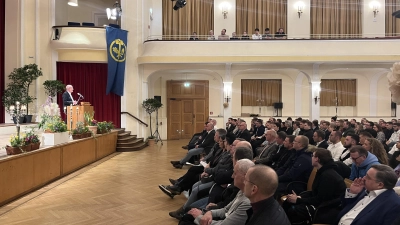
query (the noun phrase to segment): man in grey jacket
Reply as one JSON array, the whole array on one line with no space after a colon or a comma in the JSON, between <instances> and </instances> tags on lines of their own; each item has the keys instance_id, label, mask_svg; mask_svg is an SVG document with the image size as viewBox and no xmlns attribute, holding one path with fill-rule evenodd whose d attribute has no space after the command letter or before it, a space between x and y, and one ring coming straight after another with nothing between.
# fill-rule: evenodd
<instances>
[{"instance_id":1,"label":"man in grey jacket","mask_svg":"<svg viewBox=\"0 0 400 225\"><path fill-rule=\"evenodd\" d=\"M198 225L200 224L223 225L243 225L248 220L246 211L251 208L250 201L243 193L244 189L244 179L248 169L254 165L252 161L248 159L242 159L237 162L234 168L234 172L232 176L234 180L234 185L240 189L240 190L236 196L236 198L225 207L220 209L212 210L207 212L203 215L201 210L194 208L189 211L188 214L192 215L195 219L194 223ZM213 220L216 218L220 218L220 220Z\"/></svg>"}]
</instances>

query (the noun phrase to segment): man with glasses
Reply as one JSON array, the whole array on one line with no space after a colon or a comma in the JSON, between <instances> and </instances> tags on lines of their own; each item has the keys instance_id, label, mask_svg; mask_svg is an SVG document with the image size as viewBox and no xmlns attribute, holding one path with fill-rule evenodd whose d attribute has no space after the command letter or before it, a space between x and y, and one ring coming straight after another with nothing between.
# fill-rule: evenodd
<instances>
[{"instance_id":1,"label":"man with glasses","mask_svg":"<svg viewBox=\"0 0 400 225\"><path fill-rule=\"evenodd\" d=\"M266 224L271 225L289 225L290 223L285 213L282 208L279 204L274 198L274 194L278 185L278 178L274 170L269 167L262 165L257 165L250 168L247 173L244 179L244 195L250 200L252 208L248 210L248 215L252 214L247 224L245 225L262 225Z\"/></svg>"},{"instance_id":2,"label":"man with glasses","mask_svg":"<svg viewBox=\"0 0 400 225\"><path fill-rule=\"evenodd\" d=\"M251 138L251 135L248 129L247 128L247 124L246 122L242 120L238 125L239 126L239 130L237 134L236 135L237 138L242 138L249 142L250 142Z\"/></svg>"},{"instance_id":3,"label":"man with glasses","mask_svg":"<svg viewBox=\"0 0 400 225\"><path fill-rule=\"evenodd\" d=\"M361 178L365 176L367 172L371 167L371 166L376 164L380 164L377 158L374 154L368 152L364 147L360 146L355 146L350 149L350 157L353 161L351 171L350 178L348 179L353 180L357 178Z\"/></svg>"},{"instance_id":4,"label":"man with glasses","mask_svg":"<svg viewBox=\"0 0 400 225\"><path fill-rule=\"evenodd\" d=\"M342 202L344 206L338 217L339 222L335 224L344 225L374 225L399 224L392 222L400 218L400 199L393 190L397 181L397 177L393 169L386 165L378 165L372 165L364 177L355 179L350 188L346 190L345 197Z\"/></svg>"}]
</instances>

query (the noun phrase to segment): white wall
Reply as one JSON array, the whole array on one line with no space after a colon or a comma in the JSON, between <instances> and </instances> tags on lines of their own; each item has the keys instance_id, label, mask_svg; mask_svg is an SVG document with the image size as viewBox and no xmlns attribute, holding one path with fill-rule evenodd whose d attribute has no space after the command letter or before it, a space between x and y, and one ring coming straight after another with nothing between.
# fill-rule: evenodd
<instances>
[{"instance_id":1,"label":"white wall","mask_svg":"<svg viewBox=\"0 0 400 225\"><path fill-rule=\"evenodd\" d=\"M296 7L296 4L301 1L297 0L288 0L287 3L287 32L288 38L310 38L310 0L301 0L304 4L303 13L302 12L299 19L298 12L298 7Z\"/></svg>"},{"instance_id":2,"label":"white wall","mask_svg":"<svg viewBox=\"0 0 400 225\"><path fill-rule=\"evenodd\" d=\"M384 37L385 35L385 0L363 0L362 11L362 31L363 37ZM370 4L372 2L378 2L380 5L379 11L376 15L376 17L374 17L373 9L371 9Z\"/></svg>"},{"instance_id":3,"label":"white wall","mask_svg":"<svg viewBox=\"0 0 400 225\"><path fill-rule=\"evenodd\" d=\"M221 34L220 33L222 29L226 29L227 31L226 35L232 36L232 31L233 33L236 29L236 0L214 0L214 33L216 37ZM230 6L230 8L228 11L227 17L228 18L224 19L224 15L222 13L222 8L221 8L223 4L226 4Z\"/></svg>"},{"instance_id":4,"label":"white wall","mask_svg":"<svg viewBox=\"0 0 400 225\"><path fill-rule=\"evenodd\" d=\"M146 1L151 1L151 6L153 13L153 19L150 23L150 30L149 35L152 36L157 36L161 37L162 33L162 1L160 0L148 0ZM144 21L146 21L145 18Z\"/></svg>"}]
</instances>

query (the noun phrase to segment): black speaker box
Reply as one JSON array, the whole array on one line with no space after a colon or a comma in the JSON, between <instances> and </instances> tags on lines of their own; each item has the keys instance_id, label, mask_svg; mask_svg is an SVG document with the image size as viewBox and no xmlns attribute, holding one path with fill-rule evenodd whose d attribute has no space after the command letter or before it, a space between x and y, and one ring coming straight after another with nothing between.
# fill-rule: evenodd
<instances>
[{"instance_id":1,"label":"black speaker box","mask_svg":"<svg viewBox=\"0 0 400 225\"><path fill-rule=\"evenodd\" d=\"M277 109L282 109L283 107L283 103L281 102L276 102L278 103L274 103L274 108Z\"/></svg>"}]
</instances>

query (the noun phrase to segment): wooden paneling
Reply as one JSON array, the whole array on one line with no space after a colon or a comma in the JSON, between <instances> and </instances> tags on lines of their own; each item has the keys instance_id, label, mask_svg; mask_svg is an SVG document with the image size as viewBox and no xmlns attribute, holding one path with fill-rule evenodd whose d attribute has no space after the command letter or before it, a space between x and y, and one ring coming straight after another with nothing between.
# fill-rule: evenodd
<instances>
[{"instance_id":1,"label":"wooden paneling","mask_svg":"<svg viewBox=\"0 0 400 225\"><path fill-rule=\"evenodd\" d=\"M96 150L97 148L96 155L96 160L98 160L102 158L115 152L116 150L117 136L117 132L109 134L98 136L96 139Z\"/></svg>"},{"instance_id":2,"label":"wooden paneling","mask_svg":"<svg viewBox=\"0 0 400 225\"><path fill-rule=\"evenodd\" d=\"M171 140L175 140L180 139L181 129L181 117L182 105L181 101L177 100L169 100L168 103L168 113L169 117L168 118L168 129L167 138Z\"/></svg>"},{"instance_id":3,"label":"wooden paneling","mask_svg":"<svg viewBox=\"0 0 400 225\"><path fill-rule=\"evenodd\" d=\"M81 122L85 123L84 116L85 112L91 114L93 114L94 110L93 111L93 106L86 105L80 106L82 105L78 105L74 106L68 106L67 109L67 126L70 131L71 123L71 112L72 114L72 129L75 129L77 124L77 122Z\"/></svg>"},{"instance_id":4,"label":"wooden paneling","mask_svg":"<svg viewBox=\"0 0 400 225\"><path fill-rule=\"evenodd\" d=\"M193 100L182 100L183 107L182 114L182 129L181 138L189 139L192 137L193 133Z\"/></svg>"},{"instance_id":5,"label":"wooden paneling","mask_svg":"<svg viewBox=\"0 0 400 225\"><path fill-rule=\"evenodd\" d=\"M208 111L208 103L206 100L202 99L197 99L192 101L194 101L194 110L195 114L194 123L194 133L197 133L202 131L204 127L204 122L208 121L207 120Z\"/></svg>"},{"instance_id":6,"label":"wooden paneling","mask_svg":"<svg viewBox=\"0 0 400 225\"><path fill-rule=\"evenodd\" d=\"M88 139L82 140L72 144L63 146L62 149L62 174L64 175L69 173L79 168L95 161L96 157L95 138L90 138Z\"/></svg>"}]
</instances>

